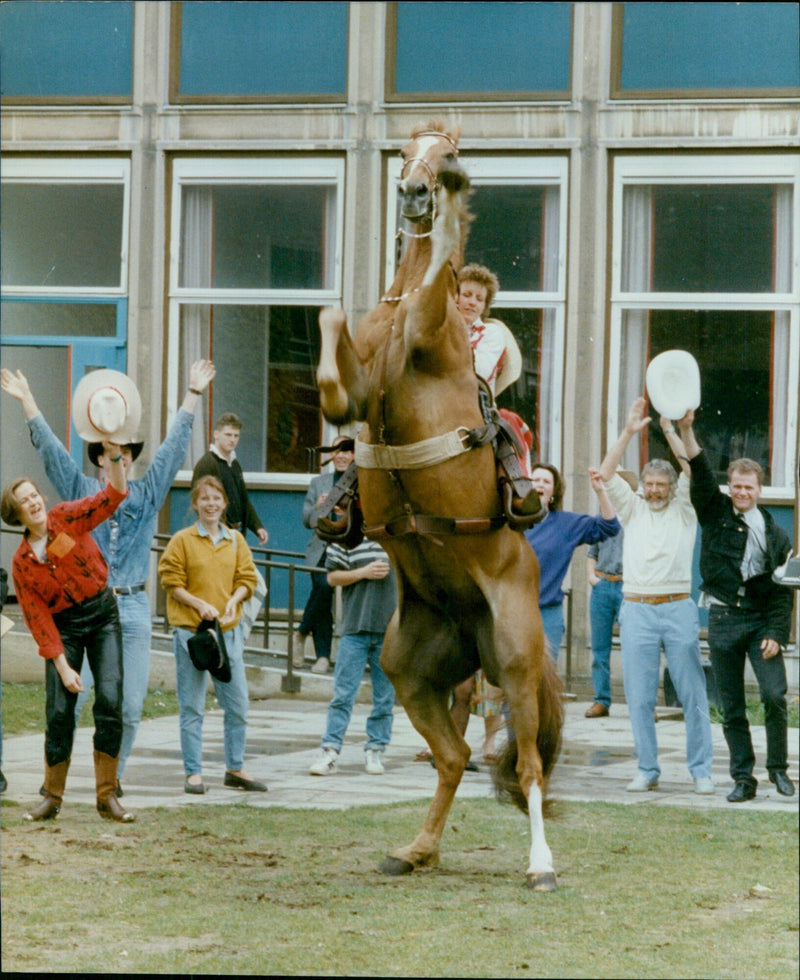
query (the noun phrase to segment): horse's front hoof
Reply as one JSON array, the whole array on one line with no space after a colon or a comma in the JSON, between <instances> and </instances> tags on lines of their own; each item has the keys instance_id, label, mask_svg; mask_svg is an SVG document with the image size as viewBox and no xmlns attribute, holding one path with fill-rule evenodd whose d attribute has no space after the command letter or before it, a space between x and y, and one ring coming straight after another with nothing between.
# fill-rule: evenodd
<instances>
[{"instance_id":1,"label":"horse's front hoof","mask_svg":"<svg viewBox=\"0 0 800 980\"><path fill-rule=\"evenodd\" d=\"M409 862L405 860L396 858L391 855L387 855L381 864L379 869L381 873L393 876L398 876L412 873L415 867Z\"/></svg>"},{"instance_id":2,"label":"horse's front hoof","mask_svg":"<svg viewBox=\"0 0 800 980\"><path fill-rule=\"evenodd\" d=\"M548 872L546 873L535 873L527 875L526 886L530 889L537 892L551 892L557 889L557 882L555 872Z\"/></svg>"}]
</instances>

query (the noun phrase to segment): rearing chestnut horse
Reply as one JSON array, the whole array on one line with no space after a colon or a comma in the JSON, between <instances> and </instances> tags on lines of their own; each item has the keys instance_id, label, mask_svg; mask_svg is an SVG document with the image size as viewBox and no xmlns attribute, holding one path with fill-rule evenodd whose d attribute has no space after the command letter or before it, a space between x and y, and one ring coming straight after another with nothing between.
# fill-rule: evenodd
<instances>
[{"instance_id":1,"label":"rearing chestnut horse","mask_svg":"<svg viewBox=\"0 0 800 980\"><path fill-rule=\"evenodd\" d=\"M436 761L439 785L417 839L387 855L380 870L395 875L438 864L440 838L471 750L450 718L449 697L452 688L482 666L491 684L502 687L509 704L514 735L494 778L529 815L532 837L526 883L535 890L549 891L557 887L552 857L544 835L542 808L546 779L559 749L563 713L555 667L545 649L538 600L539 572L536 557L522 534L507 527L500 498L492 446L486 441L467 329L455 305L455 267L460 266L468 179L458 160L458 132L436 121L416 128L402 154L404 163L400 185L403 218L414 228L394 283L379 305L361 320L351 340L342 311L327 309L320 314L322 345L317 377L323 413L334 423L364 419L356 444L360 499L367 536L380 541L392 559L398 577L398 607L386 634L380 661L410 719L430 747Z\"/></svg>"}]
</instances>

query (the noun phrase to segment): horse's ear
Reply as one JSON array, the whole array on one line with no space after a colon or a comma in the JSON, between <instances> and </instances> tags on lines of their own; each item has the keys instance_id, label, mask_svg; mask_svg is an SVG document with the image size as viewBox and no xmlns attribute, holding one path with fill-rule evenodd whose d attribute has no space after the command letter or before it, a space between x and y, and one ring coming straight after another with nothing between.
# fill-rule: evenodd
<instances>
[{"instance_id":1,"label":"horse's ear","mask_svg":"<svg viewBox=\"0 0 800 980\"><path fill-rule=\"evenodd\" d=\"M447 132L447 136L451 139L453 143L457 146L462 132L462 129L460 125L457 124Z\"/></svg>"}]
</instances>

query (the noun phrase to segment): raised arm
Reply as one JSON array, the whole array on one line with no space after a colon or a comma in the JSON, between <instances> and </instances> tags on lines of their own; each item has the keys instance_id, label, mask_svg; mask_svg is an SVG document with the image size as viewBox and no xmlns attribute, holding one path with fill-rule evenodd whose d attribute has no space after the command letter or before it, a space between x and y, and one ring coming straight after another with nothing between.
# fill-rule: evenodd
<instances>
[{"instance_id":1,"label":"raised arm","mask_svg":"<svg viewBox=\"0 0 800 980\"><path fill-rule=\"evenodd\" d=\"M194 413L198 399L206 389L215 375L216 369L211 361L201 359L192 364L190 370L189 386L181 406L186 411Z\"/></svg>"},{"instance_id":2,"label":"raised arm","mask_svg":"<svg viewBox=\"0 0 800 980\"><path fill-rule=\"evenodd\" d=\"M29 420L41 413L34 398L27 380L20 370L14 372L4 367L0 372L0 385L3 391L9 394L20 402L25 419Z\"/></svg>"},{"instance_id":3,"label":"raised arm","mask_svg":"<svg viewBox=\"0 0 800 980\"><path fill-rule=\"evenodd\" d=\"M679 463L681 470L687 478L691 478L691 469L689 465L690 456L683 438L683 432L688 420L688 428L690 432L694 416L694 412L690 409L678 424L684 426L678 433L672 421L664 416L660 416L660 424L668 445Z\"/></svg>"},{"instance_id":4,"label":"raised arm","mask_svg":"<svg viewBox=\"0 0 800 980\"><path fill-rule=\"evenodd\" d=\"M636 399L630 408L626 422L616 442L608 451L599 468L599 472L604 482L610 482L621 462L625 452L632 438L643 430L651 421L650 416L645 416L646 400L643 396Z\"/></svg>"},{"instance_id":5,"label":"raised arm","mask_svg":"<svg viewBox=\"0 0 800 980\"><path fill-rule=\"evenodd\" d=\"M615 509L608 496L605 490L603 482L603 478L599 470L594 468L589 468L589 474L592 487L598 499L601 517L607 520L613 519L616 515Z\"/></svg>"}]
</instances>

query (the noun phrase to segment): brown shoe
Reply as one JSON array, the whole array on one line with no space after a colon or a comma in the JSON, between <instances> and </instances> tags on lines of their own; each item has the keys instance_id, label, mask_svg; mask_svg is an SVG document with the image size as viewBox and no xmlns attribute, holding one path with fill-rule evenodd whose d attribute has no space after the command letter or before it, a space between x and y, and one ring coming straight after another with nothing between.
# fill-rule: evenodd
<instances>
[{"instance_id":1,"label":"brown shoe","mask_svg":"<svg viewBox=\"0 0 800 980\"><path fill-rule=\"evenodd\" d=\"M609 708L600 702L595 702L585 711L585 717L590 718L609 716Z\"/></svg>"}]
</instances>

